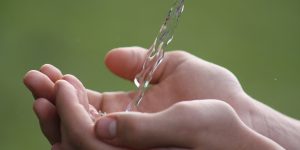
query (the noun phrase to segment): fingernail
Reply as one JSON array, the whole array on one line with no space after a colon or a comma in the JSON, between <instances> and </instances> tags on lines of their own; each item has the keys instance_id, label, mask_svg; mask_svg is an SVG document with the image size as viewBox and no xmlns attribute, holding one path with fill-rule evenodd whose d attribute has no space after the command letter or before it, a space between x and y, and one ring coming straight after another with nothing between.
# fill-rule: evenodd
<instances>
[{"instance_id":1,"label":"fingernail","mask_svg":"<svg viewBox=\"0 0 300 150\"><path fill-rule=\"evenodd\" d=\"M108 117L102 117L104 118L100 118L97 122L96 127L96 131L97 135L101 138L107 139L111 139L115 137L116 136L117 124L116 120L112 118Z\"/></svg>"}]
</instances>

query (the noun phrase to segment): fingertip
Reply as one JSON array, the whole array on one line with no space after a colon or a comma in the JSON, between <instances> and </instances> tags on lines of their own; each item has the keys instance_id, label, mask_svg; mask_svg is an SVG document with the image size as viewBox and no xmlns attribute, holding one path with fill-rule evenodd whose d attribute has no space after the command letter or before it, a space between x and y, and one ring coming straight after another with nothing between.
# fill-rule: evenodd
<instances>
[{"instance_id":1,"label":"fingertip","mask_svg":"<svg viewBox=\"0 0 300 150\"><path fill-rule=\"evenodd\" d=\"M64 79L71 79L76 78L74 75L70 74L66 74L61 78Z\"/></svg>"},{"instance_id":2,"label":"fingertip","mask_svg":"<svg viewBox=\"0 0 300 150\"><path fill-rule=\"evenodd\" d=\"M55 82L54 91L56 96L55 101L56 106L59 114L61 114L62 111L64 111L65 107L77 101L78 101L77 95L76 94L76 90L70 83L62 79Z\"/></svg>"},{"instance_id":3,"label":"fingertip","mask_svg":"<svg viewBox=\"0 0 300 150\"><path fill-rule=\"evenodd\" d=\"M106 55L104 59L104 62L107 67L112 71L114 71L112 72L116 71L117 66L118 67L115 61L117 59L121 62L125 61L124 60L124 57L122 56L127 55L126 52L127 51L123 48L115 48L111 50L106 54Z\"/></svg>"},{"instance_id":4,"label":"fingertip","mask_svg":"<svg viewBox=\"0 0 300 150\"><path fill-rule=\"evenodd\" d=\"M41 66L40 71L41 72L48 76L53 82L57 81L58 80L63 76L60 70L54 66L50 64L45 64Z\"/></svg>"},{"instance_id":5,"label":"fingertip","mask_svg":"<svg viewBox=\"0 0 300 150\"><path fill-rule=\"evenodd\" d=\"M128 52L134 51L138 50L136 51L146 52L146 49L141 47L135 46L131 46L133 47L124 47L114 48L107 53L104 60L105 60L105 62L109 61L110 59L115 57L127 55Z\"/></svg>"},{"instance_id":6,"label":"fingertip","mask_svg":"<svg viewBox=\"0 0 300 150\"><path fill-rule=\"evenodd\" d=\"M79 79L72 75L68 74L66 75L61 79L68 81L66 82L68 82L77 90L77 94L79 99L79 102L84 106L87 111L89 107L88 98L87 92L84 86Z\"/></svg>"},{"instance_id":7,"label":"fingertip","mask_svg":"<svg viewBox=\"0 0 300 150\"><path fill-rule=\"evenodd\" d=\"M68 81L66 81L62 79L59 80L58 79L55 83L55 86L61 86L68 83L66 82Z\"/></svg>"},{"instance_id":8,"label":"fingertip","mask_svg":"<svg viewBox=\"0 0 300 150\"><path fill-rule=\"evenodd\" d=\"M119 47L121 48L116 48L111 50L105 57L105 63L108 69L109 69L115 74L128 80L133 80L134 77L143 65L143 58L145 57L146 51L144 48L138 47Z\"/></svg>"},{"instance_id":9,"label":"fingertip","mask_svg":"<svg viewBox=\"0 0 300 150\"><path fill-rule=\"evenodd\" d=\"M34 79L34 75L35 77L38 72L39 74L39 72L35 70L31 70L29 71L25 74L23 78L23 82L26 86L31 84L29 84L30 82L31 81Z\"/></svg>"},{"instance_id":10,"label":"fingertip","mask_svg":"<svg viewBox=\"0 0 300 150\"><path fill-rule=\"evenodd\" d=\"M62 80L71 81L76 81L77 79L74 75L70 74L65 74L62 78Z\"/></svg>"},{"instance_id":11,"label":"fingertip","mask_svg":"<svg viewBox=\"0 0 300 150\"><path fill-rule=\"evenodd\" d=\"M63 76L62 79L68 82L72 85L77 89L80 90L84 90L85 89L83 84L82 83L78 78L73 75L69 74L67 74Z\"/></svg>"},{"instance_id":12,"label":"fingertip","mask_svg":"<svg viewBox=\"0 0 300 150\"><path fill-rule=\"evenodd\" d=\"M40 70L46 69L54 67L53 65L49 64L43 64L40 68Z\"/></svg>"},{"instance_id":13,"label":"fingertip","mask_svg":"<svg viewBox=\"0 0 300 150\"><path fill-rule=\"evenodd\" d=\"M42 97L48 99L52 101L53 97L53 87L54 85L52 81L44 74L36 70L30 70L32 71L28 71L24 76L23 81L25 85L32 93L35 98L38 98Z\"/></svg>"},{"instance_id":14,"label":"fingertip","mask_svg":"<svg viewBox=\"0 0 300 150\"><path fill-rule=\"evenodd\" d=\"M62 89L71 89L75 90L75 89L70 83L65 80L59 79L61 80L57 80L55 83L54 88L56 93Z\"/></svg>"}]
</instances>

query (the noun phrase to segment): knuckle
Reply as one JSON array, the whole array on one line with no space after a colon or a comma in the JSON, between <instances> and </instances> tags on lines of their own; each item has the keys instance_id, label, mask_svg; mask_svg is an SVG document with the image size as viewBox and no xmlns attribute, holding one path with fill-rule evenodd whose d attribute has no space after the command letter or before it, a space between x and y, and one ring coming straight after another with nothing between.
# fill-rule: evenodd
<instances>
[{"instance_id":1,"label":"knuckle","mask_svg":"<svg viewBox=\"0 0 300 150\"><path fill-rule=\"evenodd\" d=\"M138 141L142 140L143 136L142 135L145 130L144 127L145 126L143 122L141 120L135 119L127 119L126 122L121 123L123 124L118 125L118 129L119 131L117 132L120 139L119 138L120 143L122 143L126 145L132 143L136 143ZM129 118L131 118L130 116ZM134 118L133 116L132 118Z\"/></svg>"},{"instance_id":2,"label":"knuckle","mask_svg":"<svg viewBox=\"0 0 300 150\"><path fill-rule=\"evenodd\" d=\"M186 108L190 107L190 102L186 101L182 101L184 102L179 102L174 105L174 107L175 107L179 109L188 109Z\"/></svg>"},{"instance_id":3,"label":"knuckle","mask_svg":"<svg viewBox=\"0 0 300 150\"><path fill-rule=\"evenodd\" d=\"M126 129L127 134L125 135L137 135L141 132L139 131L142 131L142 127L141 122L140 122L137 120L131 120L131 121L127 123L127 129L126 127L127 131Z\"/></svg>"},{"instance_id":4,"label":"knuckle","mask_svg":"<svg viewBox=\"0 0 300 150\"><path fill-rule=\"evenodd\" d=\"M178 57L184 57L192 55L191 54L183 50L176 50L169 53L171 54Z\"/></svg>"},{"instance_id":5,"label":"knuckle","mask_svg":"<svg viewBox=\"0 0 300 150\"><path fill-rule=\"evenodd\" d=\"M196 59L194 58L201 59L192 54L186 51L182 50L176 50L168 53L169 56L177 59L178 60L183 60Z\"/></svg>"},{"instance_id":6,"label":"knuckle","mask_svg":"<svg viewBox=\"0 0 300 150\"><path fill-rule=\"evenodd\" d=\"M232 107L227 103L223 101L219 100L214 100L215 106L216 107L221 110L223 110L223 112L233 112L234 111Z\"/></svg>"},{"instance_id":7,"label":"knuckle","mask_svg":"<svg viewBox=\"0 0 300 150\"><path fill-rule=\"evenodd\" d=\"M190 102L185 101L183 102L179 102L173 105L175 106L172 108L178 112L183 113L189 113L190 112L191 104Z\"/></svg>"}]
</instances>

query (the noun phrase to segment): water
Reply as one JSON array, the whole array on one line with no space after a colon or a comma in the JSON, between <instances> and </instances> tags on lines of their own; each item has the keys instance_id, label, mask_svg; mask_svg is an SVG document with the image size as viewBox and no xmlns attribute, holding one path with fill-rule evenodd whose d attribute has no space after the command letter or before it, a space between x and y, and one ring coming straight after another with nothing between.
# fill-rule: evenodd
<instances>
[{"instance_id":1,"label":"water","mask_svg":"<svg viewBox=\"0 0 300 150\"><path fill-rule=\"evenodd\" d=\"M159 65L162 61L164 56L164 50L168 44L172 41L175 29L176 29L178 22L179 18L181 15L184 9L184 0L176 0L176 1L171 8L168 13L162 26L161 27L159 32L154 42L151 46L147 52L146 57L144 61L142 69L136 76L134 80L135 85L139 88L138 89L134 98L129 104L126 109L126 111L137 110L138 110L138 107L141 102L145 92L150 82L155 71Z\"/></svg>"}]
</instances>

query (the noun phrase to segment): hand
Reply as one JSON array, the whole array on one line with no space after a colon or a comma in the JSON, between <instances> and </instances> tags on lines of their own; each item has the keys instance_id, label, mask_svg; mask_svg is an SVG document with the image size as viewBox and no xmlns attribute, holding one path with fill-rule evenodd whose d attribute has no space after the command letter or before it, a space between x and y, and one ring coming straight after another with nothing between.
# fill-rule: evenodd
<instances>
[{"instance_id":1,"label":"hand","mask_svg":"<svg viewBox=\"0 0 300 150\"><path fill-rule=\"evenodd\" d=\"M193 99L203 99L207 98L222 99L228 99L236 94L237 96L241 89L239 83L230 72L222 68L197 58L185 52L170 52L165 54L165 59L154 75L152 82L154 86L146 92L144 99L139 110L146 112L156 112L164 109L179 101ZM50 100L50 102L42 102L36 101L34 104L34 108L40 122L43 132L52 144L60 140L59 128L58 121L59 119L56 113L55 106L53 103L55 95L53 93L54 82L55 82L62 77L62 73L56 68L50 65L45 65L41 67L40 71L31 71L25 75L24 80L25 85L30 89L36 98L42 97ZM106 58L106 64L111 71L120 76L129 80L133 80L134 76L138 73L142 66L146 51L145 49L139 48L119 48L111 51ZM135 93L129 92L107 93L102 94L89 91L88 93L90 102L97 110L101 110L108 113L112 112L125 110L126 106L132 99Z\"/></svg>"},{"instance_id":2,"label":"hand","mask_svg":"<svg viewBox=\"0 0 300 150\"><path fill-rule=\"evenodd\" d=\"M235 112L227 103L217 100L193 100L195 101L184 102L180 102L163 111L156 113L149 113L127 112L113 113L100 118L97 122L95 130L101 140L106 140L107 143L123 147L127 147L133 149L147 149L158 148L162 149L168 147L172 147L176 149L195 149L199 150L205 149L240 150L251 150L255 149L274 150L281 150L283 148L271 140L258 134L243 123Z\"/></svg>"},{"instance_id":3,"label":"hand","mask_svg":"<svg viewBox=\"0 0 300 150\"><path fill-rule=\"evenodd\" d=\"M268 139L256 133L244 125L239 119L232 108L227 104L223 102L215 100L192 101L176 104L166 111L154 114L143 114L133 113L128 115L127 113L118 113L103 117L98 122L96 130L102 137L110 139L114 137L114 142L109 144L119 144L116 146L128 147L136 149L149 149L153 148L166 149L171 146L176 149L208 149L206 148L220 149L281 149L280 146ZM54 88L55 102L58 114L61 119L60 126L60 130L62 135L61 142L53 144L52 150L82 150L89 149L123 150L122 148L114 147L97 140L94 131L94 123L90 116L90 112L96 109L88 105L88 98L86 90L79 80L70 75L65 75L62 80L59 80L55 83ZM47 101L49 100L41 98L36 101ZM112 124L112 120L118 120ZM189 124L183 123L188 121ZM223 126L220 128L220 123Z\"/></svg>"},{"instance_id":4,"label":"hand","mask_svg":"<svg viewBox=\"0 0 300 150\"><path fill-rule=\"evenodd\" d=\"M98 149L113 150L123 150L119 148L109 145L102 142L97 139L94 133L94 122L91 117L89 113L96 110L92 105L89 106L88 102L88 98L86 90L83 86L80 81L73 76L68 75L63 77L63 80L58 80L55 84L54 89L55 101L57 112L61 121L60 120L61 141L54 144L52 148L54 150L94 150ZM41 98L36 101L48 101L47 99Z\"/></svg>"},{"instance_id":5,"label":"hand","mask_svg":"<svg viewBox=\"0 0 300 150\"><path fill-rule=\"evenodd\" d=\"M299 139L299 135L289 128L299 129L300 127L294 127L298 122L284 116L251 98L244 92L235 76L227 70L219 66L210 63L193 56L185 52L177 52L169 52L165 54L165 59L154 75L152 83L153 85L146 93L139 110L146 112L156 112L167 108L173 104L182 100L197 99L220 99L231 105L245 124L256 131L274 140L287 148L297 147L297 139ZM141 69L145 54L145 50L141 48L121 48L110 51L106 58L106 64L111 71L120 76L132 81L136 73ZM36 97L45 97L53 100L53 82L62 77L60 71L52 66L46 65L41 68L40 72L36 71L31 71L26 75L24 80L26 84ZM107 112L123 111L128 103L134 96L134 92L100 93L88 91L90 103L95 106L97 110L101 110ZM46 102L42 103L35 102L34 107L41 123L42 129L49 139L59 139L59 134L52 135L58 128L57 117L54 105ZM292 139L287 139L283 133L288 133ZM273 131L271 134L269 130ZM277 125L285 124L281 126Z\"/></svg>"},{"instance_id":6,"label":"hand","mask_svg":"<svg viewBox=\"0 0 300 150\"><path fill-rule=\"evenodd\" d=\"M55 103L56 101L56 96L54 88L56 82L61 79L70 80L71 75L65 75L65 78L62 74L58 69L51 65L46 64L41 67L39 71L35 70L30 71L25 75L24 80L25 84L32 93L36 100L33 105L33 108L39 120L42 131L52 146L61 142L60 121ZM100 93L89 90L87 90L88 101L89 105L94 107L98 111L102 97ZM86 101L85 106L86 108L87 103Z\"/></svg>"},{"instance_id":7,"label":"hand","mask_svg":"<svg viewBox=\"0 0 300 150\"><path fill-rule=\"evenodd\" d=\"M151 88L148 89L144 96L143 100L140 105L139 110L145 112L155 112L163 110L175 103L181 101L195 99L219 99L231 105L237 113L240 118L246 125L262 135L270 138L284 147L288 149L297 149L299 146L300 132L294 132L300 130L300 121L288 117L259 102L247 95L236 78L231 72L224 68L206 61L200 59L188 53L180 51L175 51L165 53L165 58L154 75ZM141 48L120 48L112 51L106 56L106 64L111 71L120 76L126 79L133 80L135 75L139 72L142 66L146 51ZM113 112L108 106L119 104L118 110L124 110L125 106L130 99L132 99L134 93L125 93L116 98L109 98L109 96L103 100L102 107L104 111Z\"/></svg>"}]
</instances>

